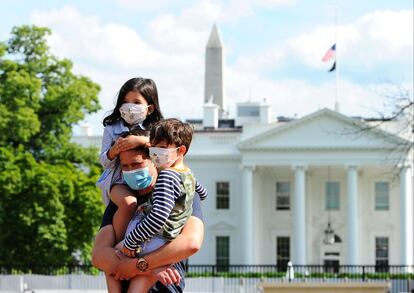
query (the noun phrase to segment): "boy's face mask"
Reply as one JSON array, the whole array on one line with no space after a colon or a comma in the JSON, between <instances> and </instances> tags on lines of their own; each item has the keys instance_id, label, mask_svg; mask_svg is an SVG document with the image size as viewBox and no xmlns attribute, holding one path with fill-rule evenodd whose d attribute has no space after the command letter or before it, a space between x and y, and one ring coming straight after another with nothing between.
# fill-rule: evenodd
<instances>
[{"instance_id":1,"label":"boy's face mask","mask_svg":"<svg viewBox=\"0 0 414 293\"><path fill-rule=\"evenodd\" d=\"M157 169L162 169L167 168L173 164L177 159L177 155L174 159L173 156L173 152L177 150L179 147L171 149L171 148L150 147L149 150L150 158L151 160L154 164Z\"/></svg>"},{"instance_id":2,"label":"boy's face mask","mask_svg":"<svg viewBox=\"0 0 414 293\"><path fill-rule=\"evenodd\" d=\"M136 190L142 190L150 186L151 183L154 177L149 174L149 166L142 168L129 171L122 171L124 180L131 189Z\"/></svg>"},{"instance_id":3,"label":"boy's face mask","mask_svg":"<svg viewBox=\"0 0 414 293\"><path fill-rule=\"evenodd\" d=\"M129 103L123 103L119 110L121 115L121 116L125 121L127 123L130 125L134 125L142 123L146 118L146 113L145 108L146 110L149 106L148 105Z\"/></svg>"}]
</instances>

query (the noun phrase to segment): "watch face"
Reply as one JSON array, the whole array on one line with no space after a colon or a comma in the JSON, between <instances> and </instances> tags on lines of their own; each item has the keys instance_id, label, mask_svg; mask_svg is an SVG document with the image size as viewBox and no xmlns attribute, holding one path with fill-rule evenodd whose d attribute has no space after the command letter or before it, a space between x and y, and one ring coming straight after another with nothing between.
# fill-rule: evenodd
<instances>
[{"instance_id":1,"label":"watch face","mask_svg":"<svg viewBox=\"0 0 414 293\"><path fill-rule=\"evenodd\" d=\"M148 267L148 263L147 262L144 258L141 258L137 260L137 264L136 265L139 270L143 272L145 272L146 271Z\"/></svg>"}]
</instances>

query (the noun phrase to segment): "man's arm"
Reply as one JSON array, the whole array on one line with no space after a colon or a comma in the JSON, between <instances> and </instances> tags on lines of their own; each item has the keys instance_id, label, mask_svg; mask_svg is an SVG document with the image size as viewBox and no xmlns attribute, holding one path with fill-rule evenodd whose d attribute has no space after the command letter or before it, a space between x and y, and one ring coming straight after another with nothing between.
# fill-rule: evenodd
<instances>
[{"instance_id":1,"label":"man's arm","mask_svg":"<svg viewBox=\"0 0 414 293\"><path fill-rule=\"evenodd\" d=\"M118 263L119 259L117 256L113 247L115 243L115 233L112 225L106 225L100 229L96 236L94 246L92 252L92 264L97 268L108 273L112 271L115 265Z\"/></svg>"},{"instance_id":2,"label":"man's arm","mask_svg":"<svg viewBox=\"0 0 414 293\"><path fill-rule=\"evenodd\" d=\"M162 247L158 250L144 257L147 261L149 265L148 269L152 270L161 266L169 265L183 260L197 252L198 252L202 244L204 236L204 225L201 219L192 215L185 225L183 229L177 238ZM115 273L115 279L128 279L136 275L145 273L139 271L136 267L137 260L134 258L122 258L113 269L112 273Z\"/></svg>"}]
</instances>

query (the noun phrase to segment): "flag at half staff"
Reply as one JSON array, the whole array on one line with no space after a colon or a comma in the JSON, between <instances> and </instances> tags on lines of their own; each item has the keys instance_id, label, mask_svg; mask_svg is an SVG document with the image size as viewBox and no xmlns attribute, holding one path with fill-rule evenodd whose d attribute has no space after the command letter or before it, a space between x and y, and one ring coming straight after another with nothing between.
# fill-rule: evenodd
<instances>
[{"instance_id":1,"label":"flag at half staff","mask_svg":"<svg viewBox=\"0 0 414 293\"><path fill-rule=\"evenodd\" d=\"M323 57L322 60L324 62L328 61L335 57L336 51L336 44L334 44L326 53Z\"/></svg>"}]
</instances>

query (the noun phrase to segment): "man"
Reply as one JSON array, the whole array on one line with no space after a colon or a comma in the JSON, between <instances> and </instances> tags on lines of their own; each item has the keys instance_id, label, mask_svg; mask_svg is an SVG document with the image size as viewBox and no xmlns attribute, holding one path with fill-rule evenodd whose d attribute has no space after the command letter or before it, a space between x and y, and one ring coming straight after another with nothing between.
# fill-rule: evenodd
<instances>
[{"instance_id":1,"label":"man","mask_svg":"<svg viewBox=\"0 0 414 293\"><path fill-rule=\"evenodd\" d=\"M184 265L182 261L198 251L202 244L204 233L204 228L199 197L195 196L193 207L193 214L187 222L179 236L158 250L142 258L127 258L122 255L113 248L115 244L115 235L112 224L112 219L117 208L115 204L111 203L108 205L104 215L101 227L96 237L92 255L92 261L94 266L102 270L108 274L114 274L116 280L128 280L139 274L158 273L161 272L154 270L160 267L169 265L174 263L174 269L168 269L158 276L164 284L157 282L149 292L182 292L184 287L183 277L184 275ZM155 168L149 159L147 149L140 148L126 151L119 155L121 166L124 171L128 171L149 166L151 176L155 177L149 187L144 190L138 191L138 201L144 202L156 181L157 173Z\"/></svg>"}]
</instances>

